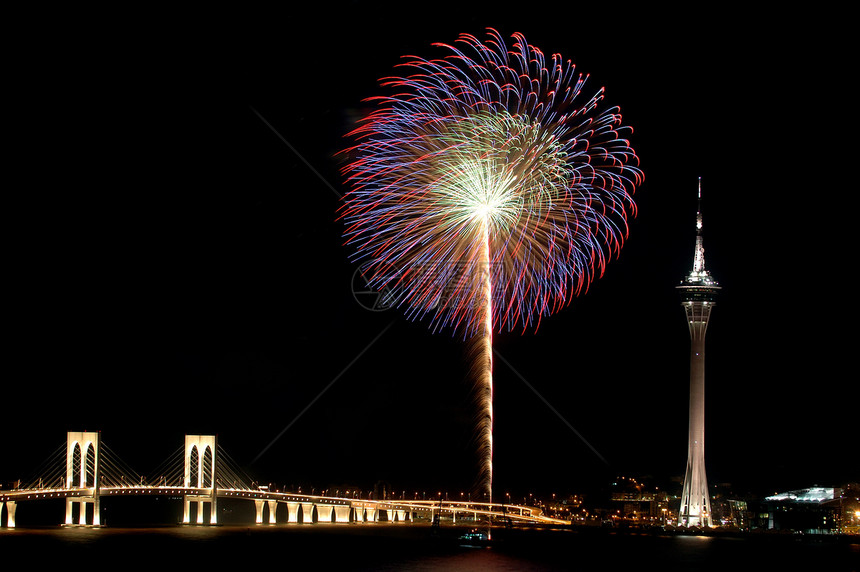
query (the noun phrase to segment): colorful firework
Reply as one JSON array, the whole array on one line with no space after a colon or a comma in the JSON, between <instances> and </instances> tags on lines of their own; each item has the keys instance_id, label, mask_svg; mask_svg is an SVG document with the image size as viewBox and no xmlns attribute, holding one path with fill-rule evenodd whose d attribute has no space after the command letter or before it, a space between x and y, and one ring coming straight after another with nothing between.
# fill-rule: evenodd
<instances>
[{"instance_id":1,"label":"colorful firework","mask_svg":"<svg viewBox=\"0 0 860 572\"><path fill-rule=\"evenodd\" d=\"M356 143L344 151L350 158L343 171L351 188L341 207L346 244L354 248L353 259L361 264L369 287L386 293L412 319L428 319L433 330L448 328L475 342L478 384L484 405L480 430L484 451L483 479L489 495L492 488L492 331L537 329L542 317L558 312L604 271L607 261L617 255L628 233L627 218L636 214L632 194L643 177L617 107L602 109L603 89L579 102L587 77L575 72L575 66L556 53L549 60L518 33L509 49L497 31L489 29L486 43L464 33L454 45L435 44L448 53L440 59L428 60L408 55L401 65L409 74L381 80L392 93L370 99L377 105L349 135Z\"/></svg>"}]
</instances>

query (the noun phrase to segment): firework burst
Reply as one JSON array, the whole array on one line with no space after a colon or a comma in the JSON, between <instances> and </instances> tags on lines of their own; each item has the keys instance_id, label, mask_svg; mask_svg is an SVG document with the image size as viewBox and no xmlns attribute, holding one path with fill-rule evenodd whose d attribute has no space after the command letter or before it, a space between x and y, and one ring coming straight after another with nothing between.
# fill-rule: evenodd
<instances>
[{"instance_id":1,"label":"firework burst","mask_svg":"<svg viewBox=\"0 0 860 572\"><path fill-rule=\"evenodd\" d=\"M549 59L517 33L510 48L495 30L490 29L485 43L470 35L461 35L455 45L435 44L448 53L440 59L428 60L408 55L399 67L408 73L381 80L389 94L370 99L377 105L349 135L356 143L344 151L350 158L343 171L351 188L341 207L346 238L370 288L391 293L393 301L412 319L428 319L433 330L448 328L474 341L484 410L480 429L485 449L484 480L489 493L492 481L492 332L537 329L542 317L558 312L604 271L607 261L617 255L628 233L627 218L636 214L632 195L642 176L618 108L601 108L603 89L586 99L582 95L587 76L575 73L575 65L556 54Z\"/></svg>"}]
</instances>

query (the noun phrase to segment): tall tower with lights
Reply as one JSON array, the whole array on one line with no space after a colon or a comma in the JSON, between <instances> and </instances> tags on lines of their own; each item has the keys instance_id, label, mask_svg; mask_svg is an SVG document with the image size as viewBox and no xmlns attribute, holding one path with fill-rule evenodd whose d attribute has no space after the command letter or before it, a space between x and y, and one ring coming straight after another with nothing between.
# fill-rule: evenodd
<instances>
[{"instance_id":1,"label":"tall tower with lights","mask_svg":"<svg viewBox=\"0 0 860 572\"><path fill-rule=\"evenodd\" d=\"M711 509L704 460L705 378L705 337L710 315L720 288L705 267L702 231L701 182L699 177L698 202L696 225L697 232L692 271L682 281L678 288L681 294L682 305L686 313L691 339L690 391L689 412L688 457L679 514L679 525L684 526L697 526L708 527L712 525Z\"/></svg>"}]
</instances>

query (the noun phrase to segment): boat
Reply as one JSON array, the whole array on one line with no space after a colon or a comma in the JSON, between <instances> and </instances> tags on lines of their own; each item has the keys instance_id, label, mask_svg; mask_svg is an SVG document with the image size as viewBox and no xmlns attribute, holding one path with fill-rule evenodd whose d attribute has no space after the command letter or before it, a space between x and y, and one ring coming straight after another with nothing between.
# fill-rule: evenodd
<instances>
[{"instance_id":1,"label":"boat","mask_svg":"<svg viewBox=\"0 0 860 572\"><path fill-rule=\"evenodd\" d=\"M489 537L487 532L476 529L472 529L472 530L458 537L460 546L469 547L482 547L489 546L490 542Z\"/></svg>"}]
</instances>

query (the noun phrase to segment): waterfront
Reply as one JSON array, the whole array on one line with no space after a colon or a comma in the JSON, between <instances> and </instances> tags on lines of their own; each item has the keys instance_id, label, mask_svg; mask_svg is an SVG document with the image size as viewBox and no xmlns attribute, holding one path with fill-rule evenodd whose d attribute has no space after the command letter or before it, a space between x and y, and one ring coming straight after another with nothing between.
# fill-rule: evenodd
<instances>
[{"instance_id":1,"label":"waterfront","mask_svg":"<svg viewBox=\"0 0 860 572\"><path fill-rule=\"evenodd\" d=\"M282 566L311 566L315 568L361 570L594 570L622 570L645 567L663 570L701 570L806 569L844 571L860 571L860 537L811 536L782 534L738 536L675 535L656 532L623 532L611 530L494 530L491 547L472 547L457 540L468 527L433 528L424 524L378 524L365 525L193 526L173 526L134 528L51 527L0 529L0 549L9 563L24 554L31 564L62 566L67 569L130 565L175 568L179 566L217 565L219 569L276 564Z\"/></svg>"}]
</instances>

